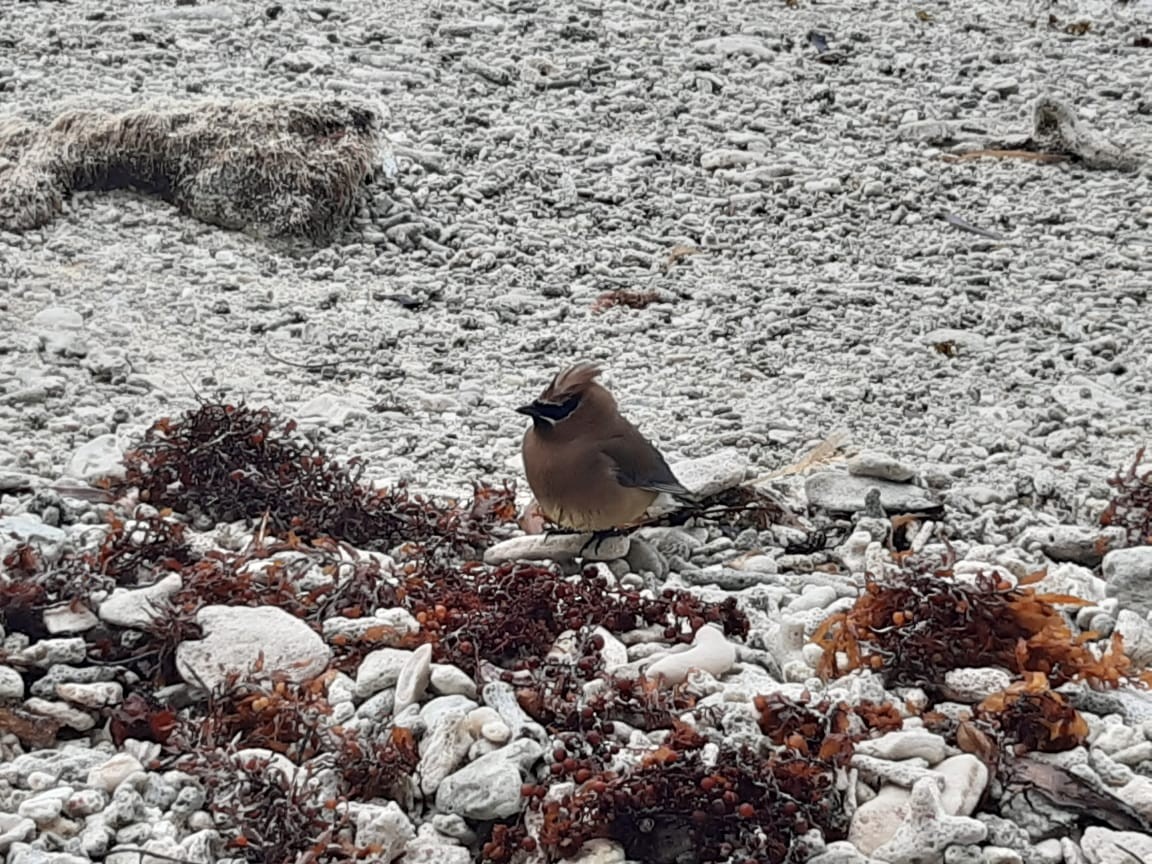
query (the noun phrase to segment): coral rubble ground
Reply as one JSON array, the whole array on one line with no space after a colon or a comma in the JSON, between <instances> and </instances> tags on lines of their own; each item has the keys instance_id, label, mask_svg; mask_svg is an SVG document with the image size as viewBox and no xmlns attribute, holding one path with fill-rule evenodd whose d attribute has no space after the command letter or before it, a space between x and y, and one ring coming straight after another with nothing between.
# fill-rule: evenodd
<instances>
[{"instance_id":1,"label":"coral rubble ground","mask_svg":"<svg viewBox=\"0 0 1152 864\"><path fill-rule=\"evenodd\" d=\"M185 862L757 862L761 864L1129 864L1152 859L1152 481L1142 455L1152 427L1152 135L1152 3L864 3L527 0L332 3L77 2L0 4L0 855L10 864ZM525 535L517 406L576 358L601 362L614 394L704 503L588 551L579 537Z\"/></svg>"}]
</instances>

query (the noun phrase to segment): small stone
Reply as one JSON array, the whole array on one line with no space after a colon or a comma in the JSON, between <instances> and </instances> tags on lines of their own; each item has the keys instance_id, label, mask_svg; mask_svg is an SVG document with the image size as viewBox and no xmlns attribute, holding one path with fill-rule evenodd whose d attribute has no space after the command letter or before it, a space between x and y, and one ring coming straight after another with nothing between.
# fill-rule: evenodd
<instances>
[{"instance_id":1,"label":"small stone","mask_svg":"<svg viewBox=\"0 0 1152 864\"><path fill-rule=\"evenodd\" d=\"M644 575L651 574L655 579L662 580L667 577L670 568L667 559L656 547L640 537L632 535L630 539L629 548L626 560L631 573Z\"/></svg>"},{"instance_id":2,"label":"small stone","mask_svg":"<svg viewBox=\"0 0 1152 864\"><path fill-rule=\"evenodd\" d=\"M996 667L983 667L979 668L961 668L949 670L944 675L944 694L947 699L971 704L980 702L989 696L1007 689L1013 681L1013 675L1006 670Z\"/></svg>"},{"instance_id":3,"label":"small stone","mask_svg":"<svg viewBox=\"0 0 1152 864\"><path fill-rule=\"evenodd\" d=\"M1152 835L1130 831L1117 831L1095 826L1086 828L1080 842L1084 856L1090 864L1132 864L1152 861Z\"/></svg>"},{"instance_id":4,"label":"small stone","mask_svg":"<svg viewBox=\"0 0 1152 864\"><path fill-rule=\"evenodd\" d=\"M858 742L856 752L890 760L899 760L917 757L925 759L930 765L936 765L948 756L948 745L943 737L922 729L911 728L889 732L881 737Z\"/></svg>"},{"instance_id":5,"label":"small stone","mask_svg":"<svg viewBox=\"0 0 1152 864\"><path fill-rule=\"evenodd\" d=\"M1117 792L1117 797L1128 805L1146 820L1152 821L1152 779L1144 776L1134 776L1123 786Z\"/></svg>"},{"instance_id":6,"label":"small stone","mask_svg":"<svg viewBox=\"0 0 1152 864\"><path fill-rule=\"evenodd\" d=\"M370 634L373 643L383 646L392 646L400 644L405 638L418 632L420 628L418 622L407 610L400 608L378 609L373 616L357 618L334 617L323 621L323 637L330 642L333 637L344 637L350 640L358 640Z\"/></svg>"},{"instance_id":7,"label":"small stone","mask_svg":"<svg viewBox=\"0 0 1152 864\"><path fill-rule=\"evenodd\" d=\"M394 688L387 688L371 696L356 708L356 717L377 722L393 714L393 710L395 693Z\"/></svg>"},{"instance_id":8,"label":"small stone","mask_svg":"<svg viewBox=\"0 0 1152 864\"><path fill-rule=\"evenodd\" d=\"M774 55L773 50L767 45L762 37L741 34L720 36L699 40L693 43L694 50L699 53L716 54L724 56L743 55L755 60L771 60Z\"/></svg>"},{"instance_id":9,"label":"small stone","mask_svg":"<svg viewBox=\"0 0 1152 864\"><path fill-rule=\"evenodd\" d=\"M1117 526L1102 528L1088 528L1076 525L1058 525L1054 526L1034 526L1025 530L1016 541L1016 545L1026 550L1036 546L1053 562L1069 562L1091 568L1098 566L1107 552L1123 545L1124 528Z\"/></svg>"},{"instance_id":10,"label":"small stone","mask_svg":"<svg viewBox=\"0 0 1152 864\"><path fill-rule=\"evenodd\" d=\"M889 864L918 864L942 858L945 850L953 844L965 845L981 843L987 837L987 828L982 822L966 817L949 815L943 808L940 791L933 781L926 779L917 782L913 788L908 806L908 814L891 840L871 853L876 858Z\"/></svg>"},{"instance_id":11,"label":"small stone","mask_svg":"<svg viewBox=\"0 0 1152 864\"><path fill-rule=\"evenodd\" d=\"M70 307L52 306L41 310L32 317L29 328L39 332L67 330L81 330L84 324L83 315Z\"/></svg>"},{"instance_id":12,"label":"small stone","mask_svg":"<svg viewBox=\"0 0 1152 864\"><path fill-rule=\"evenodd\" d=\"M51 750L43 750L19 756L7 762L0 762L0 780L29 788L49 788L56 785L83 783L90 768L108 759L108 753L100 749L93 749L85 742L84 746L70 745ZM45 782L39 785L33 783L34 778L42 778Z\"/></svg>"},{"instance_id":13,"label":"small stone","mask_svg":"<svg viewBox=\"0 0 1152 864\"><path fill-rule=\"evenodd\" d=\"M1125 410L1129 407L1124 400L1098 382L1082 375L1076 375L1052 387L1051 392L1054 402L1071 415L1099 412L1116 412Z\"/></svg>"},{"instance_id":14,"label":"small stone","mask_svg":"<svg viewBox=\"0 0 1152 864\"><path fill-rule=\"evenodd\" d=\"M1138 666L1145 666L1152 662L1152 626L1146 618L1128 609L1121 609L1116 616L1115 631L1123 637L1124 643L1124 653Z\"/></svg>"},{"instance_id":15,"label":"small stone","mask_svg":"<svg viewBox=\"0 0 1152 864\"><path fill-rule=\"evenodd\" d=\"M631 541L624 535L606 537L598 541L593 539L591 534L579 534L529 535L509 539L495 544L484 552L484 563L494 566L511 561L532 561L549 560L561 563L571 562L579 558L590 561L610 561L627 558Z\"/></svg>"},{"instance_id":16,"label":"small stone","mask_svg":"<svg viewBox=\"0 0 1152 864\"><path fill-rule=\"evenodd\" d=\"M182 577L178 574L172 574L149 586L137 589L117 589L99 605L98 614L101 620L116 626L141 630L146 629L159 619L166 601L182 588Z\"/></svg>"},{"instance_id":17,"label":"small stone","mask_svg":"<svg viewBox=\"0 0 1152 864\"><path fill-rule=\"evenodd\" d=\"M16 494L36 489L44 484L44 480L35 474L0 469L0 494Z\"/></svg>"},{"instance_id":18,"label":"small stone","mask_svg":"<svg viewBox=\"0 0 1152 864\"><path fill-rule=\"evenodd\" d=\"M941 796L941 801L944 811L953 816L970 816L975 810L987 786L989 779L989 773L986 765L973 755L965 753L943 759L933 770L944 777L944 786Z\"/></svg>"},{"instance_id":19,"label":"small stone","mask_svg":"<svg viewBox=\"0 0 1152 864\"><path fill-rule=\"evenodd\" d=\"M421 792L426 796L433 795L443 780L457 769L474 741L467 722L468 714L459 708L453 708L428 721L429 725L421 744L422 757L417 770Z\"/></svg>"},{"instance_id":20,"label":"small stone","mask_svg":"<svg viewBox=\"0 0 1152 864\"><path fill-rule=\"evenodd\" d=\"M1055 430L1047 435L1044 440L1044 446L1049 455L1056 459L1065 455L1068 451L1072 450L1085 439L1087 433L1081 428L1076 426L1070 427L1066 426Z\"/></svg>"},{"instance_id":21,"label":"small stone","mask_svg":"<svg viewBox=\"0 0 1152 864\"><path fill-rule=\"evenodd\" d=\"M50 635L55 636L66 634L83 633L95 627L100 621L85 605L61 604L45 610L43 614L44 625Z\"/></svg>"},{"instance_id":22,"label":"small stone","mask_svg":"<svg viewBox=\"0 0 1152 864\"><path fill-rule=\"evenodd\" d=\"M652 679L662 679L666 685L673 686L685 682L691 670L701 670L718 679L732 669L736 660L736 649L720 630L711 625L705 625L698 630L689 649L674 653L667 653L645 668L645 674Z\"/></svg>"},{"instance_id":23,"label":"small stone","mask_svg":"<svg viewBox=\"0 0 1152 864\"><path fill-rule=\"evenodd\" d=\"M1093 574L1091 570L1081 565L1065 562L1048 567L1045 577L1033 585L1035 591L1042 593L1070 594L1083 599L1096 602L1104 600L1107 587L1104 581Z\"/></svg>"},{"instance_id":24,"label":"small stone","mask_svg":"<svg viewBox=\"0 0 1152 864\"><path fill-rule=\"evenodd\" d=\"M1010 848L997 846L985 846L980 849L980 864L1023 864L1023 858L1020 852Z\"/></svg>"},{"instance_id":25,"label":"small stone","mask_svg":"<svg viewBox=\"0 0 1152 864\"><path fill-rule=\"evenodd\" d=\"M513 738L519 738L523 732L542 739L546 736L542 728L526 713L520 705L512 685L503 681L493 681L483 686L482 697L485 704L496 710L511 730Z\"/></svg>"},{"instance_id":26,"label":"small stone","mask_svg":"<svg viewBox=\"0 0 1152 864\"><path fill-rule=\"evenodd\" d=\"M59 528L46 524L42 519L27 513L0 517L0 538L10 537L21 542L36 542L43 546L48 546L60 544L67 540L68 534Z\"/></svg>"},{"instance_id":27,"label":"small stone","mask_svg":"<svg viewBox=\"0 0 1152 864\"><path fill-rule=\"evenodd\" d=\"M325 393L314 397L295 411L294 416L301 425L307 427L323 427L331 429L342 429L351 422L363 420L368 417L368 407L357 401L329 393Z\"/></svg>"},{"instance_id":28,"label":"small stone","mask_svg":"<svg viewBox=\"0 0 1152 864\"><path fill-rule=\"evenodd\" d=\"M788 615L817 609L823 610L837 599L838 593L836 589L830 586L808 586L804 591L784 608Z\"/></svg>"},{"instance_id":29,"label":"small stone","mask_svg":"<svg viewBox=\"0 0 1152 864\"><path fill-rule=\"evenodd\" d=\"M974 82L974 88L980 92L994 92L1003 98L1012 95L1019 93L1020 89L1019 81L1013 77L995 77L991 78L982 78Z\"/></svg>"},{"instance_id":30,"label":"small stone","mask_svg":"<svg viewBox=\"0 0 1152 864\"><path fill-rule=\"evenodd\" d=\"M16 814L0 812L0 855L6 853L12 846L32 839L37 831L36 823L32 819L19 816Z\"/></svg>"},{"instance_id":31,"label":"small stone","mask_svg":"<svg viewBox=\"0 0 1152 864\"><path fill-rule=\"evenodd\" d=\"M114 793L120 785L127 777L144 770L144 766L134 757L125 753L118 753L90 769L87 776L87 785L95 789L100 789L110 794Z\"/></svg>"},{"instance_id":32,"label":"small stone","mask_svg":"<svg viewBox=\"0 0 1152 864\"><path fill-rule=\"evenodd\" d=\"M499 745L506 743L511 738L511 730L497 712L489 706L477 706L468 712L465 727L474 738L483 737L488 740ZM496 738L484 733L489 728Z\"/></svg>"},{"instance_id":33,"label":"small stone","mask_svg":"<svg viewBox=\"0 0 1152 864\"><path fill-rule=\"evenodd\" d=\"M749 464L745 456L737 449L728 448L715 451L706 456L678 462L671 466L674 475L689 492L698 497L708 497L738 486L749 476Z\"/></svg>"},{"instance_id":34,"label":"small stone","mask_svg":"<svg viewBox=\"0 0 1152 864\"><path fill-rule=\"evenodd\" d=\"M69 817L80 818L101 812L108 804L110 797L103 789L95 788L75 790L64 803L64 811Z\"/></svg>"},{"instance_id":35,"label":"small stone","mask_svg":"<svg viewBox=\"0 0 1152 864\"><path fill-rule=\"evenodd\" d=\"M92 483L104 478L123 478L125 469L123 463L124 448L118 435L109 433L94 438L77 448L71 456L67 470L68 475Z\"/></svg>"},{"instance_id":36,"label":"small stone","mask_svg":"<svg viewBox=\"0 0 1152 864\"><path fill-rule=\"evenodd\" d=\"M805 191L814 194L839 192L842 188L842 184L839 178L833 177L825 178L814 178L804 182L803 187Z\"/></svg>"},{"instance_id":37,"label":"small stone","mask_svg":"<svg viewBox=\"0 0 1152 864\"><path fill-rule=\"evenodd\" d=\"M0 702L22 700L25 694L23 677L15 669L5 665L0 665Z\"/></svg>"},{"instance_id":38,"label":"small stone","mask_svg":"<svg viewBox=\"0 0 1152 864\"><path fill-rule=\"evenodd\" d=\"M870 450L864 450L851 457L846 464L847 470L851 475L863 477L871 477L896 482L905 482L912 479L915 475L915 471L909 468L887 454L880 451Z\"/></svg>"},{"instance_id":39,"label":"small stone","mask_svg":"<svg viewBox=\"0 0 1152 864\"><path fill-rule=\"evenodd\" d=\"M1132 610L1145 617L1152 609L1152 546L1140 546L1130 548L1114 550L1104 556L1102 565L1103 577L1106 583L1106 593L1108 597L1118 598L1120 608Z\"/></svg>"},{"instance_id":40,"label":"small stone","mask_svg":"<svg viewBox=\"0 0 1152 864\"><path fill-rule=\"evenodd\" d=\"M860 805L852 817L848 836L848 840L862 853L869 856L876 850L891 840L907 814L911 794L909 790L895 785L886 785L881 788L874 798Z\"/></svg>"},{"instance_id":41,"label":"small stone","mask_svg":"<svg viewBox=\"0 0 1152 864\"><path fill-rule=\"evenodd\" d=\"M445 695L451 695L456 694L465 696L471 699L475 699L477 695L477 687L475 682L464 672L456 666L444 664L433 664L431 672L430 683L431 688L438 693Z\"/></svg>"},{"instance_id":42,"label":"small stone","mask_svg":"<svg viewBox=\"0 0 1152 864\"><path fill-rule=\"evenodd\" d=\"M453 814L443 814L433 813L429 821L430 826L439 834L467 845L474 844L477 838L476 833L461 816Z\"/></svg>"},{"instance_id":43,"label":"small stone","mask_svg":"<svg viewBox=\"0 0 1152 864\"><path fill-rule=\"evenodd\" d=\"M332 653L320 636L301 620L276 607L249 607L213 605L202 607L195 618L204 635L202 639L182 642L176 649L176 666L184 680L211 690L224 686L231 676L248 679L260 665L260 675L282 674L289 681L302 682L318 676L327 666Z\"/></svg>"},{"instance_id":44,"label":"small stone","mask_svg":"<svg viewBox=\"0 0 1152 864\"><path fill-rule=\"evenodd\" d=\"M21 803L17 809L18 816L31 819L39 825L50 823L62 815L65 800L72 795L73 791L72 787L58 787L32 796Z\"/></svg>"},{"instance_id":45,"label":"small stone","mask_svg":"<svg viewBox=\"0 0 1152 864\"><path fill-rule=\"evenodd\" d=\"M598 624L593 631L593 636L599 636L603 641L603 646L599 652L604 663L605 671L611 672L619 667L627 664L629 660L626 646L613 634Z\"/></svg>"},{"instance_id":46,"label":"small stone","mask_svg":"<svg viewBox=\"0 0 1152 864\"><path fill-rule=\"evenodd\" d=\"M385 862L391 862L402 854L407 843L415 837L415 831L408 817L396 802L389 801L384 804L353 802L348 805L356 826L355 845L359 848L373 848L375 857Z\"/></svg>"},{"instance_id":47,"label":"small stone","mask_svg":"<svg viewBox=\"0 0 1152 864\"><path fill-rule=\"evenodd\" d=\"M473 857L467 848L459 845L448 844L442 839L434 839L427 837L417 837L405 846L403 858L404 864L471 864Z\"/></svg>"},{"instance_id":48,"label":"small stone","mask_svg":"<svg viewBox=\"0 0 1152 864\"><path fill-rule=\"evenodd\" d=\"M862 778L873 784L878 782L890 783L905 789L911 789L915 782L925 777L935 778L942 784L942 779L937 777L922 759L912 759L893 762L857 753L852 756L851 766L859 771Z\"/></svg>"},{"instance_id":49,"label":"small stone","mask_svg":"<svg viewBox=\"0 0 1152 864\"><path fill-rule=\"evenodd\" d=\"M401 672L412 656L413 651L394 648L381 648L367 654L358 667L356 677L356 698L364 699L383 690L395 687Z\"/></svg>"},{"instance_id":50,"label":"small stone","mask_svg":"<svg viewBox=\"0 0 1152 864\"><path fill-rule=\"evenodd\" d=\"M216 829L196 830L179 841L177 858L183 861L194 862L198 864L210 864L221 860L221 854L224 844L223 839Z\"/></svg>"},{"instance_id":51,"label":"small stone","mask_svg":"<svg viewBox=\"0 0 1152 864\"><path fill-rule=\"evenodd\" d=\"M88 683L113 681L124 671L115 666L74 666L58 664L50 667L46 674L32 684L31 695L49 698L57 696L57 687L64 683Z\"/></svg>"},{"instance_id":52,"label":"small stone","mask_svg":"<svg viewBox=\"0 0 1152 864\"><path fill-rule=\"evenodd\" d=\"M32 713L48 717L77 731L84 732L92 729L96 724L94 718L87 713L74 708L64 703L34 697L26 700L23 704L24 709Z\"/></svg>"},{"instance_id":53,"label":"small stone","mask_svg":"<svg viewBox=\"0 0 1152 864\"><path fill-rule=\"evenodd\" d=\"M852 514L865 508L867 495L873 489L880 490L880 503L885 512L890 514L921 513L933 514L941 510L942 504L936 495L930 491L910 484L896 483L876 478L859 477L839 472L825 471L810 476L805 484L805 492L810 505L836 514Z\"/></svg>"},{"instance_id":54,"label":"small stone","mask_svg":"<svg viewBox=\"0 0 1152 864\"><path fill-rule=\"evenodd\" d=\"M411 652L411 656L400 671L396 686L394 711L398 714L410 705L417 704L424 696L431 679L431 670L432 644L426 643Z\"/></svg>"},{"instance_id":55,"label":"small stone","mask_svg":"<svg viewBox=\"0 0 1152 864\"><path fill-rule=\"evenodd\" d=\"M735 559L729 562L729 565L735 569L747 570L756 573L771 574L775 574L779 572L779 566L775 559L767 555L756 554L745 557L741 559Z\"/></svg>"},{"instance_id":56,"label":"small stone","mask_svg":"<svg viewBox=\"0 0 1152 864\"><path fill-rule=\"evenodd\" d=\"M7 859L7 864L92 864L89 860L69 853L61 852L48 852L23 843L17 842L10 847Z\"/></svg>"},{"instance_id":57,"label":"small stone","mask_svg":"<svg viewBox=\"0 0 1152 864\"><path fill-rule=\"evenodd\" d=\"M71 664L84 662L87 658L87 645L82 637L67 637L66 638L44 639L38 641L18 652L15 656L22 663L44 668L57 664Z\"/></svg>"},{"instance_id":58,"label":"small stone","mask_svg":"<svg viewBox=\"0 0 1152 864\"><path fill-rule=\"evenodd\" d=\"M86 708L95 709L101 709L110 707L120 704L123 700L123 686L116 681L90 683L61 683L56 686L56 695L63 699Z\"/></svg>"},{"instance_id":59,"label":"small stone","mask_svg":"<svg viewBox=\"0 0 1152 864\"><path fill-rule=\"evenodd\" d=\"M355 682L351 677L342 672L338 672L332 676L327 688L327 698L330 705L336 705L353 702L355 698Z\"/></svg>"},{"instance_id":60,"label":"small stone","mask_svg":"<svg viewBox=\"0 0 1152 864\"><path fill-rule=\"evenodd\" d=\"M453 813L468 819L488 821L508 818L521 810L524 804L520 791L523 780L522 770L528 770L543 754L543 747L532 739L520 738L489 754L482 756L446 778L440 783L436 795L436 809L442 813Z\"/></svg>"},{"instance_id":61,"label":"small stone","mask_svg":"<svg viewBox=\"0 0 1152 864\"><path fill-rule=\"evenodd\" d=\"M1064 857L1059 840L1055 838L1049 838L1032 845L1033 854L1030 858L1029 864L1064 864Z\"/></svg>"},{"instance_id":62,"label":"small stone","mask_svg":"<svg viewBox=\"0 0 1152 864\"><path fill-rule=\"evenodd\" d=\"M627 864L628 856L622 846L617 842L604 838L595 838L584 843L576 857L570 860L570 864Z\"/></svg>"},{"instance_id":63,"label":"small stone","mask_svg":"<svg viewBox=\"0 0 1152 864\"><path fill-rule=\"evenodd\" d=\"M1145 761L1152 761L1152 741L1142 740L1140 742L1112 753L1111 757L1114 762L1131 767L1134 767Z\"/></svg>"}]
</instances>

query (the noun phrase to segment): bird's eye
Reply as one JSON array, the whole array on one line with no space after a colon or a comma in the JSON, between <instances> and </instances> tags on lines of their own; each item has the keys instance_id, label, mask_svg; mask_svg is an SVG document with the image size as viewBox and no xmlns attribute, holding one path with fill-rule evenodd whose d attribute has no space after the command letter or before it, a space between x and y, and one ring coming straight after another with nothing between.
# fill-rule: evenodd
<instances>
[{"instance_id":1,"label":"bird's eye","mask_svg":"<svg viewBox=\"0 0 1152 864\"><path fill-rule=\"evenodd\" d=\"M577 394L570 397L561 403L536 402L536 412L539 416L555 423L566 418L573 413L580 403L581 395Z\"/></svg>"},{"instance_id":2,"label":"bird's eye","mask_svg":"<svg viewBox=\"0 0 1152 864\"><path fill-rule=\"evenodd\" d=\"M578 394L568 398L566 401L559 406L559 415L558 419L562 419L573 413L578 406L582 397Z\"/></svg>"}]
</instances>

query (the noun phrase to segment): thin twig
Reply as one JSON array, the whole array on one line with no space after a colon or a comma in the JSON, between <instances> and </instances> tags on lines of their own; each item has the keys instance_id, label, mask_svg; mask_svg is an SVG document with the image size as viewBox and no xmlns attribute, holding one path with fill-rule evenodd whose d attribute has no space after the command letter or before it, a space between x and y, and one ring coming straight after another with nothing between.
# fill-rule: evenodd
<instances>
[{"instance_id":1,"label":"thin twig","mask_svg":"<svg viewBox=\"0 0 1152 864\"><path fill-rule=\"evenodd\" d=\"M1056 163L1070 160L1068 155L1015 149L983 149L961 154L942 154L941 159L946 162L955 163L972 161L983 158L1018 159L1043 163Z\"/></svg>"},{"instance_id":2,"label":"thin twig","mask_svg":"<svg viewBox=\"0 0 1152 864\"><path fill-rule=\"evenodd\" d=\"M177 864L197 864L199 863L191 860L153 851L138 847L116 847L113 851L117 853L123 852L139 854L142 863L145 855Z\"/></svg>"},{"instance_id":3,"label":"thin twig","mask_svg":"<svg viewBox=\"0 0 1152 864\"><path fill-rule=\"evenodd\" d=\"M338 359L316 363L301 363L286 359L273 354L266 344L263 350L269 358L278 362L291 366L304 369L311 372L316 372L321 371L325 368L330 366L334 367L339 365L343 361Z\"/></svg>"}]
</instances>

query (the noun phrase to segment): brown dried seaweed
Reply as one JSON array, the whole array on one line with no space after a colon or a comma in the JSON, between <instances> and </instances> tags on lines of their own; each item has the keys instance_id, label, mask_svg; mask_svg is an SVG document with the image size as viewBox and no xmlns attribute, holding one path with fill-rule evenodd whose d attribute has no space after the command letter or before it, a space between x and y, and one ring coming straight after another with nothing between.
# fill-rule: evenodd
<instances>
[{"instance_id":1,"label":"brown dried seaweed","mask_svg":"<svg viewBox=\"0 0 1152 864\"><path fill-rule=\"evenodd\" d=\"M1013 745L1018 754L1030 751L1055 752L1073 749L1084 743L1089 731L1086 721L1060 694L1051 690L1047 678L1041 672L1031 672L1026 675L1024 680L1011 685L1005 690L988 696L975 708L975 720L994 730L1002 741Z\"/></svg>"},{"instance_id":2,"label":"brown dried seaweed","mask_svg":"<svg viewBox=\"0 0 1152 864\"><path fill-rule=\"evenodd\" d=\"M1118 472L1107 481L1114 490L1112 498L1099 518L1102 526L1120 526L1125 530L1127 544L1131 546L1152 545L1152 468L1144 471L1139 470L1145 454L1145 448L1140 448L1128 468Z\"/></svg>"},{"instance_id":3,"label":"brown dried seaweed","mask_svg":"<svg viewBox=\"0 0 1152 864\"><path fill-rule=\"evenodd\" d=\"M1054 687L1076 679L1097 685L1116 686L1135 672L1117 633L1099 658L1092 650L1093 633L1075 634L1058 605L1084 605L1088 602L1072 596L1041 594L1025 583L1014 587L992 573L979 573L969 582L954 579L948 561L938 567L907 561L903 570L886 577L868 576L864 590L851 609L828 617L812 637L824 652L817 672L827 679L857 668L869 668L881 674L888 685L923 686L931 692L938 690L945 672L957 668L998 665L1018 673L1041 672Z\"/></svg>"}]
</instances>

